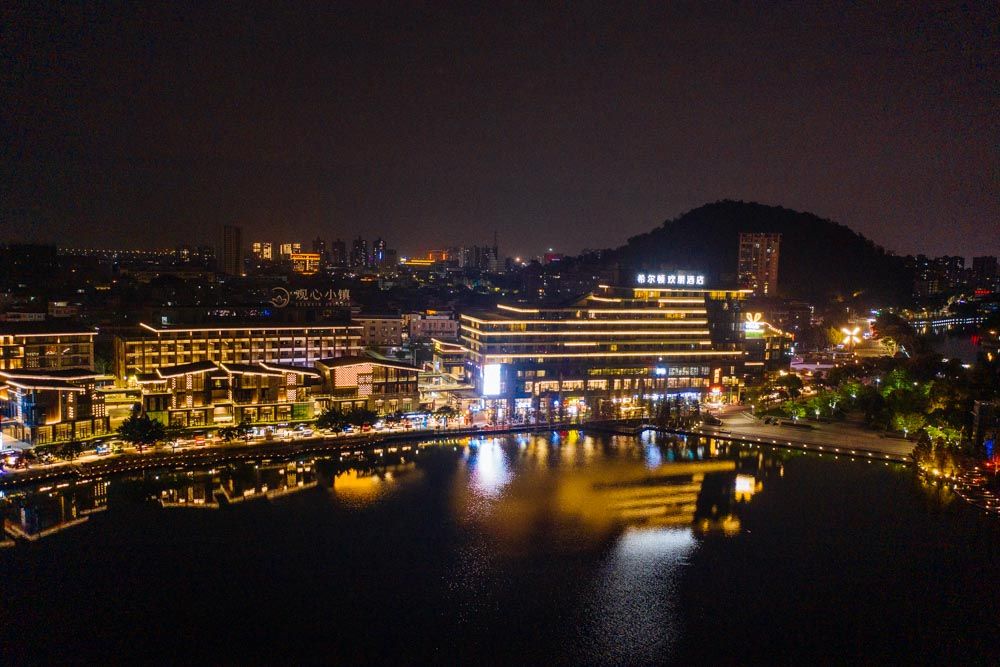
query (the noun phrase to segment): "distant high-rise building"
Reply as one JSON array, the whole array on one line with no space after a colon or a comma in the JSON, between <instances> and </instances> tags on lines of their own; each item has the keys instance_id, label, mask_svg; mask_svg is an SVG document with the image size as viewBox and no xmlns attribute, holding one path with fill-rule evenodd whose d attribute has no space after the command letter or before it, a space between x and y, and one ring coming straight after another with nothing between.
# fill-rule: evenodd
<instances>
[{"instance_id":1,"label":"distant high-rise building","mask_svg":"<svg viewBox=\"0 0 1000 667\"><path fill-rule=\"evenodd\" d=\"M977 287L996 288L998 284L998 276L1000 276L1000 271L998 271L998 258L995 256L982 256L973 258L972 267L972 277Z\"/></svg>"},{"instance_id":2,"label":"distant high-rise building","mask_svg":"<svg viewBox=\"0 0 1000 667\"><path fill-rule=\"evenodd\" d=\"M283 261L290 261L291 255L301 253L301 243L288 242L280 244L279 248L280 256Z\"/></svg>"},{"instance_id":3,"label":"distant high-rise building","mask_svg":"<svg viewBox=\"0 0 1000 667\"><path fill-rule=\"evenodd\" d=\"M221 257L221 264L220 268L223 273L236 276L244 274L243 261L242 232L242 227L234 225L224 225L222 230Z\"/></svg>"},{"instance_id":4,"label":"distant high-rise building","mask_svg":"<svg viewBox=\"0 0 1000 667\"><path fill-rule=\"evenodd\" d=\"M369 264L368 242L364 239L359 237L353 241L350 257L350 266L353 268L366 268Z\"/></svg>"},{"instance_id":5,"label":"distant high-rise building","mask_svg":"<svg viewBox=\"0 0 1000 667\"><path fill-rule=\"evenodd\" d=\"M267 262L273 260L273 244L270 242L257 241L252 243L251 248L252 255L256 261L262 261Z\"/></svg>"},{"instance_id":6,"label":"distant high-rise building","mask_svg":"<svg viewBox=\"0 0 1000 667\"><path fill-rule=\"evenodd\" d=\"M781 233L741 233L739 239L739 254L738 267L739 285L741 289L750 289L757 295L774 295L777 289Z\"/></svg>"},{"instance_id":7,"label":"distant high-rise building","mask_svg":"<svg viewBox=\"0 0 1000 667\"><path fill-rule=\"evenodd\" d=\"M312 253L319 254L322 260L325 261L328 259L327 252L327 245L325 240L317 236L312 242Z\"/></svg>"},{"instance_id":8,"label":"distant high-rise building","mask_svg":"<svg viewBox=\"0 0 1000 667\"><path fill-rule=\"evenodd\" d=\"M292 269L295 272L310 275L317 273L320 267L321 257L319 253L294 253L291 255Z\"/></svg>"},{"instance_id":9,"label":"distant high-rise building","mask_svg":"<svg viewBox=\"0 0 1000 667\"><path fill-rule=\"evenodd\" d=\"M924 297L940 294L958 288L967 283L969 277L965 269L964 257L958 256L942 256L934 258L929 258L924 255L911 256L906 258L906 265L913 273L913 296Z\"/></svg>"},{"instance_id":10,"label":"distant high-rise building","mask_svg":"<svg viewBox=\"0 0 1000 667\"><path fill-rule=\"evenodd\" d=\"M345 242L342 239L338 238L332 242L330 250L330 259L332 264L336 266L347 266L348 259Z\"/></svg>"},{"instance_id":11,"label":"distant high-rise building","mask_svg":"<svg viewBox=\"0 0 1000 667\"><path fill-rule=\"evenodd\" d=\"M386 242L380 237L374 240L372 247L371 265L377 267L381 267L385 264L386 248Z\"/></svg>"}]
</instances>

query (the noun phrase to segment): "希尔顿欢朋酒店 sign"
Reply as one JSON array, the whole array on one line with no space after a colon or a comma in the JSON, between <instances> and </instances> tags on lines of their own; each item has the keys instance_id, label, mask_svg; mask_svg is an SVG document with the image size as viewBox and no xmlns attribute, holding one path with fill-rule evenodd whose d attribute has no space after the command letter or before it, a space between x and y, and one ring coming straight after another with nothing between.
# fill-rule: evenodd
<instances>
[{"instance_id":1,"label":"\u5e0c\u5c14\u987f\u6b22\u670b\u9152\u5e97 sign","mask_svg":"<svg viewBox=\"0 0 1000 667\"><path fill-rule=\"evenodd\" d=\"M639 273L636 278L636 283L640 285L671 286L704 286L705 282L704 276L700 274L672 273Z\"/></svg>"}]
</instances>

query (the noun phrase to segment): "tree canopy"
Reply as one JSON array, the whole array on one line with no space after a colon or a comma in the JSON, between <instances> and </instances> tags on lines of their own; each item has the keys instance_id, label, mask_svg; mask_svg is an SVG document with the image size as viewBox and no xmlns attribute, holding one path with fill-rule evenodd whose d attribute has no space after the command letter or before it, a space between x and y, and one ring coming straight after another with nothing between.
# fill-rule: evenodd
<instances>
[{"instance_id":1,"label":"tree canopy","mask_svg":"<svg viewBox=\"0 0 1000 667\"><path fill-rule=\"evenodd\" d=\"M146 446L154 445L164 439L166 432L163 423L144 414L133 414L121 423L117 430L119 437L124 441L138 447L140 451Z\"/></svg>"}]
</instances>

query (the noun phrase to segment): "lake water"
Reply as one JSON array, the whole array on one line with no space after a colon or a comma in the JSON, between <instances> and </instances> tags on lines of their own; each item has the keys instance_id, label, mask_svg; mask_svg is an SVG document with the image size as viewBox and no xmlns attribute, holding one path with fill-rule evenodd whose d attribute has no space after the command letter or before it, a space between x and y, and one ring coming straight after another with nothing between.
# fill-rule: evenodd
<instances>
[{"instance_id":1,"label":"lake water","mask_svg":"<svg viewBox=\"0 0 1000 667\"><path fill-rule=\"evenodd\" d=\"M398 452L356 461L313 458L128 475L8 494L2 505L8 534L19 535L15 545L1 548L0 663L122 662L210 663L574 664L896 662L996 663L1000 636L1000 522L962 503L945 487L924 484L903 466L695 440L593 436L572 432L438 443L400 458Z\"/></svg>"}]
</instances>

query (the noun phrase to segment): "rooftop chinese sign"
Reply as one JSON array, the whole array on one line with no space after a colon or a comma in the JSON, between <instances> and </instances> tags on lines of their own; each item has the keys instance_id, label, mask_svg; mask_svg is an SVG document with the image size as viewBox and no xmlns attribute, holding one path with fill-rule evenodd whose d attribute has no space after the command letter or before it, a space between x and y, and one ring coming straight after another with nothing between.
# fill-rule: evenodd
<instances>
[{"instance_id":1,"label":"rooftop chinese sign","mask_svg":"<svg viewBox=\"0 0 1000 667\"><path fill-rule=\"evenodd\" d=\"M693 274L687 274L681 272L668 274L662 273L641 273L636 276L636 283L640 285L650 285L671 287L672 286L704 286L705 282L703 275Z\"/></svg>"},{"instance_id":2,"label":"rooftop chinese sign","mask_svg":"<svg viewBox=\"0 0 1000 667\"><path fill-rule=\"evenodd\" d=\"M330 288L325 290L317 288L310 289L304 288L290 290L283 287L273 287L270 302L275 308L284 308L288 306L299 307L324 307L350 305L350 290L342 289L337 290Z\"/></svg>"}]
</instances>

